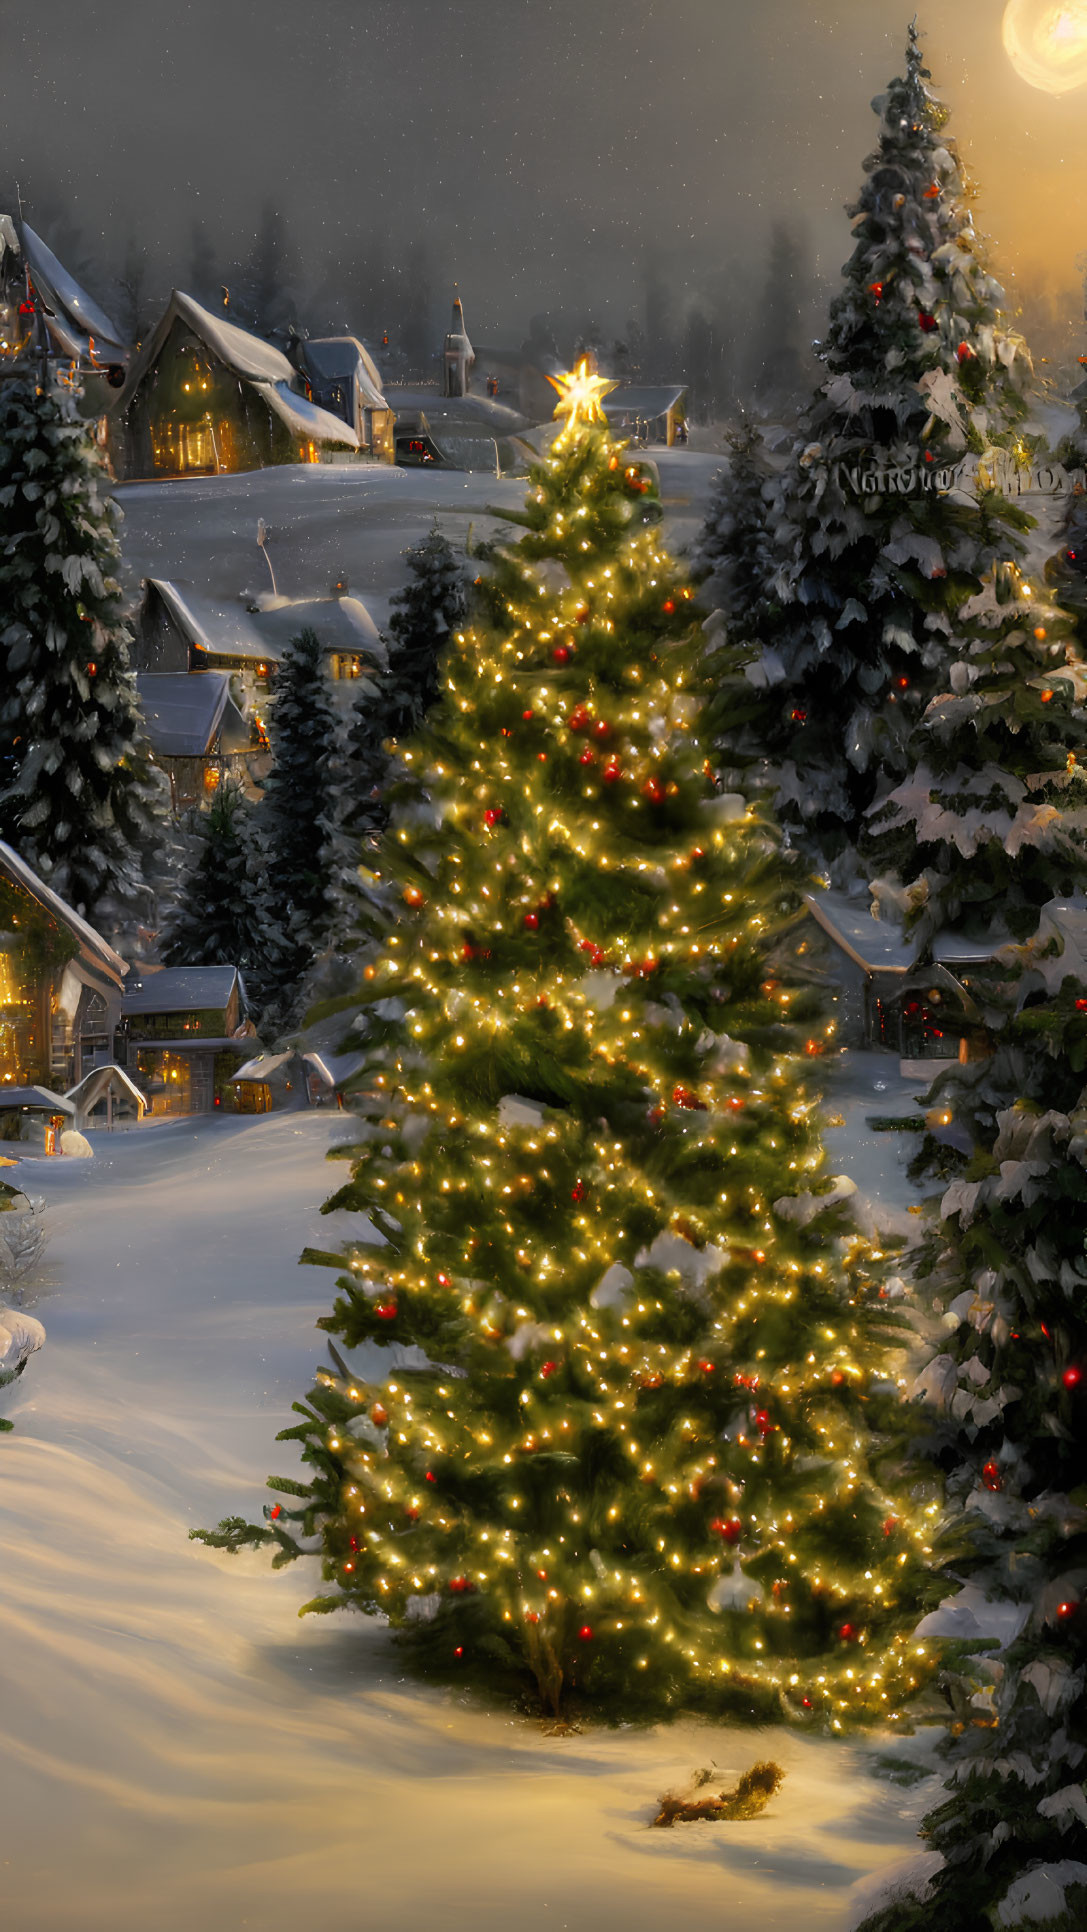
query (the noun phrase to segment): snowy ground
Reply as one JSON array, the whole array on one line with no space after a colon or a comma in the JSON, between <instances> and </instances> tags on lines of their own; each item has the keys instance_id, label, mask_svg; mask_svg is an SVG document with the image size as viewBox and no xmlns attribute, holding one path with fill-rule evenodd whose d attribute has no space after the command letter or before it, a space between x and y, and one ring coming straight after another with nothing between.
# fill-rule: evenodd
<instances>
[{"instance_id":1,"label":"snowy ground","mask_svg":"<svg viewBox=\"0 0 1087 1932\"><path fill-rule=\"evenodd\" d=\"M233 597L270 589L267 566L256 545L257 521L263 517L269 529L268 548L281 594L294 597L324 596L339 574L345 571L352 591L366 603L379 627L387 622L389 596L404 582L403 549L425 536L435 518L455 548L463 549L470 529L473 541L512 530L487 515L488 506L518 509L524 502L526 482L478 473L398 468L373 463L281 466L238 475L116 486L114 494L125 516L121 536L126 587L136 594L141 577L181 578L207 592ZM675 550L695 534L720 456L679 448L648 451L660 470L667 542Z\"/></svg>"},{"instance_id":2,"label":"snowy ground","mask_svg":"<svg viewBox=\"0 0 1087 1932\"><path fill-rule=\"evenodd\" d=\"M291 1472L290 1449L272 1441L323 1352L312 1322L328 1303L330 1276L295 1265L302 1244L338 1233L317 1207L341 1171L324 1166L325 1147L351 1130L341 1115L165 1121L139 1131L95 1136L95 1160L29 1163L28 1185L47 1194L52 1234L45 1285L31 1297L50 1339L3 1401L17 1432L0 1439L0 1760L3 1764L0 1891L11 1932L233 1932L314 1932L331 1923L464 1932L654 1932L679 1922L690 1932L757 1924L761 1932L842 1931L864 1877L908 1853L931 1784L905 1790L870 1774L882 1741L853 1745L700 1725L549 1738L532 1723L405 1682L385 1634L358 1619L296 1620L314 1579L297 1568L274 1577L259 1553L232 1560L187 1541L188 1529L230 1512L258 1513L267 1471ZM646 1830L654 1799L704 1763L736 1772L766 1754L786 1766L786 1782L765 1818L750 1824ZM865 1186L892 1204L907 1198L891 1136L867 1137ZM899 1096L873 1090L871 1068L851 1072L842 1106L871 1112Z\"/></svg>"}]
</instances>

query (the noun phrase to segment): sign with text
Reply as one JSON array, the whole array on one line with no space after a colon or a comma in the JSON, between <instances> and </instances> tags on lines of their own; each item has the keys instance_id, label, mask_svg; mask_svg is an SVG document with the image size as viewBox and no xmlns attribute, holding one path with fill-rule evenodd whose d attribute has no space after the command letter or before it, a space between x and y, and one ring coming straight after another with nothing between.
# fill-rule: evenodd
<instances>
[{"instance_id":1,"label":"sign with text","mask_svg":"<svg viewBox=\"0 0 1087 1932\"><path fill-rule=\"evenodd\" d=\"M834 467L836 480L841 494L866 495L912 495L927 492L942 495L958 492L976 496L989 489L1007 496L1063 496L1084 493L1087 477L1084 468L1070 470L1054 460L1019 463L1009 451L992 448L981 455L968 454L956 463L923 460L896 464L874 457L853 463L839 462Z\"/></svg>"}]
</instances>

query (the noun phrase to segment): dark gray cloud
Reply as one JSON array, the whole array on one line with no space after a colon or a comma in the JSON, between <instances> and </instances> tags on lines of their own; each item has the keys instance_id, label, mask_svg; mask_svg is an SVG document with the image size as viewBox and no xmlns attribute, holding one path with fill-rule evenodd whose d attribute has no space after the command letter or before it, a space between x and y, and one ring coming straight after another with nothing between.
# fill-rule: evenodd
<instances>
[{"instance_id":1,"label":"dark gray cloud","mask_svg":"<svg viewBox=\"0 0 1087 1932\"><path fill-rule=\"evenodd\" d=\"M363 239L384 235L394 253L424 235L444 275L458 275L473 326L491 336L521 329L534 309L589 310L616 327L636 299L646 248L655 248L677 293L718 269L742 286L758 275L773 218L804 217L820 272L834 278L849 246L842 206L854 192L873 130L869 99L897 68L913 0L760 0L255 0L54 0L38 10L0 0L0 179L22 181L32 209L66 198L79 225L117 259L131 229L153 248L160 283L183 278L194 216L203 219L227 263L247 253L265 200L284 209L311 282L332 252L351 253ZM956 128L1003 157L1017 144L1054 167L1051 103L1008 76L999 43L999 0L956 0L956 9L930 8L930 61L956 108ZM1000 89L1001 141L986 112L986 90ZM1018 189L1007 179L1002 215L1013 210Z\"/></svg>"}]
</instances>

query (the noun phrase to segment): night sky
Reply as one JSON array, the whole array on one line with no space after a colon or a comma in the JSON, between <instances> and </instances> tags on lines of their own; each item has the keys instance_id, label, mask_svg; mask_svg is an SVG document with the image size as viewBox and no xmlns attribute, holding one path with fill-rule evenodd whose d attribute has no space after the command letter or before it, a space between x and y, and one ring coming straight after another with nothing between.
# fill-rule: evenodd
<instances>
[{"instance_id":1,"label":"night sky","mask_svg":"<svg viewBox=\"0 0 1087 1932\"><path fill-rule=\"evenodd\" d=\"M0 184L21 181L29 215L47 230L60 201L115 262L131 229L153 250L156 287L184 279L193 219L201 216L224 257L246 255L265 201L281 206L312 278L332 251L382 236L393 252L426 237L444 276L458 277L471 327L492 340L521 334L533 310L579 308L618 328L637 300L647 250L655 250L678 296L710 275L734 277L739 295L760 277L770 223L783 215L807 222L818 273L833 282L849 248L843 205L855 192L874 131L869 99L901 65L904 34L915 0L761 0L330 0L55 0L37 9L0 0ZM1054 100L1013 75L1000 44L1001 0L929 0L926 53L962 149L980 183L979 222L995 239L997 268L1013 282L1074 287L1087 224L1076 212L1087 153L1086 89Z\"/></svg>"}]
</instances>

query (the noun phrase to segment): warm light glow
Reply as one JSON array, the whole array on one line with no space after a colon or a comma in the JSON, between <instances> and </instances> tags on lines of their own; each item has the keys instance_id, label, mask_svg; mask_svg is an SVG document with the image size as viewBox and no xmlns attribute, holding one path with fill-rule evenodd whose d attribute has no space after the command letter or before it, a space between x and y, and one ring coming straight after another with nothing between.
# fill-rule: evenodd
<instances>
[{"instance_id":1,"label":"warm light glow","mask_svg":"<svg viewBox=\"0 0 1087 1932\"><path fill-rule=\"evenodd\" d=\"M560 443L573 434L580 424L601 423L606 421L601 406L602 398L618 387L618 383L591 372L589 357L580 357L573 371L547 379L560 395L554 411L554 417L568 416L568 420L559 439Z\"/></svg>"},{"instance_id":2,"label":"warm light glow","mask_svg":"<svg viewBox=\"0 0 1087 1932\"><path fill-rule=\"evenodd\" d=\"M1087 83L1087 0L1010 0L1003 17L1003 43L1016 72L1033 87L1055 94L1068 92Z\"/></svg>"}]
</instances>

